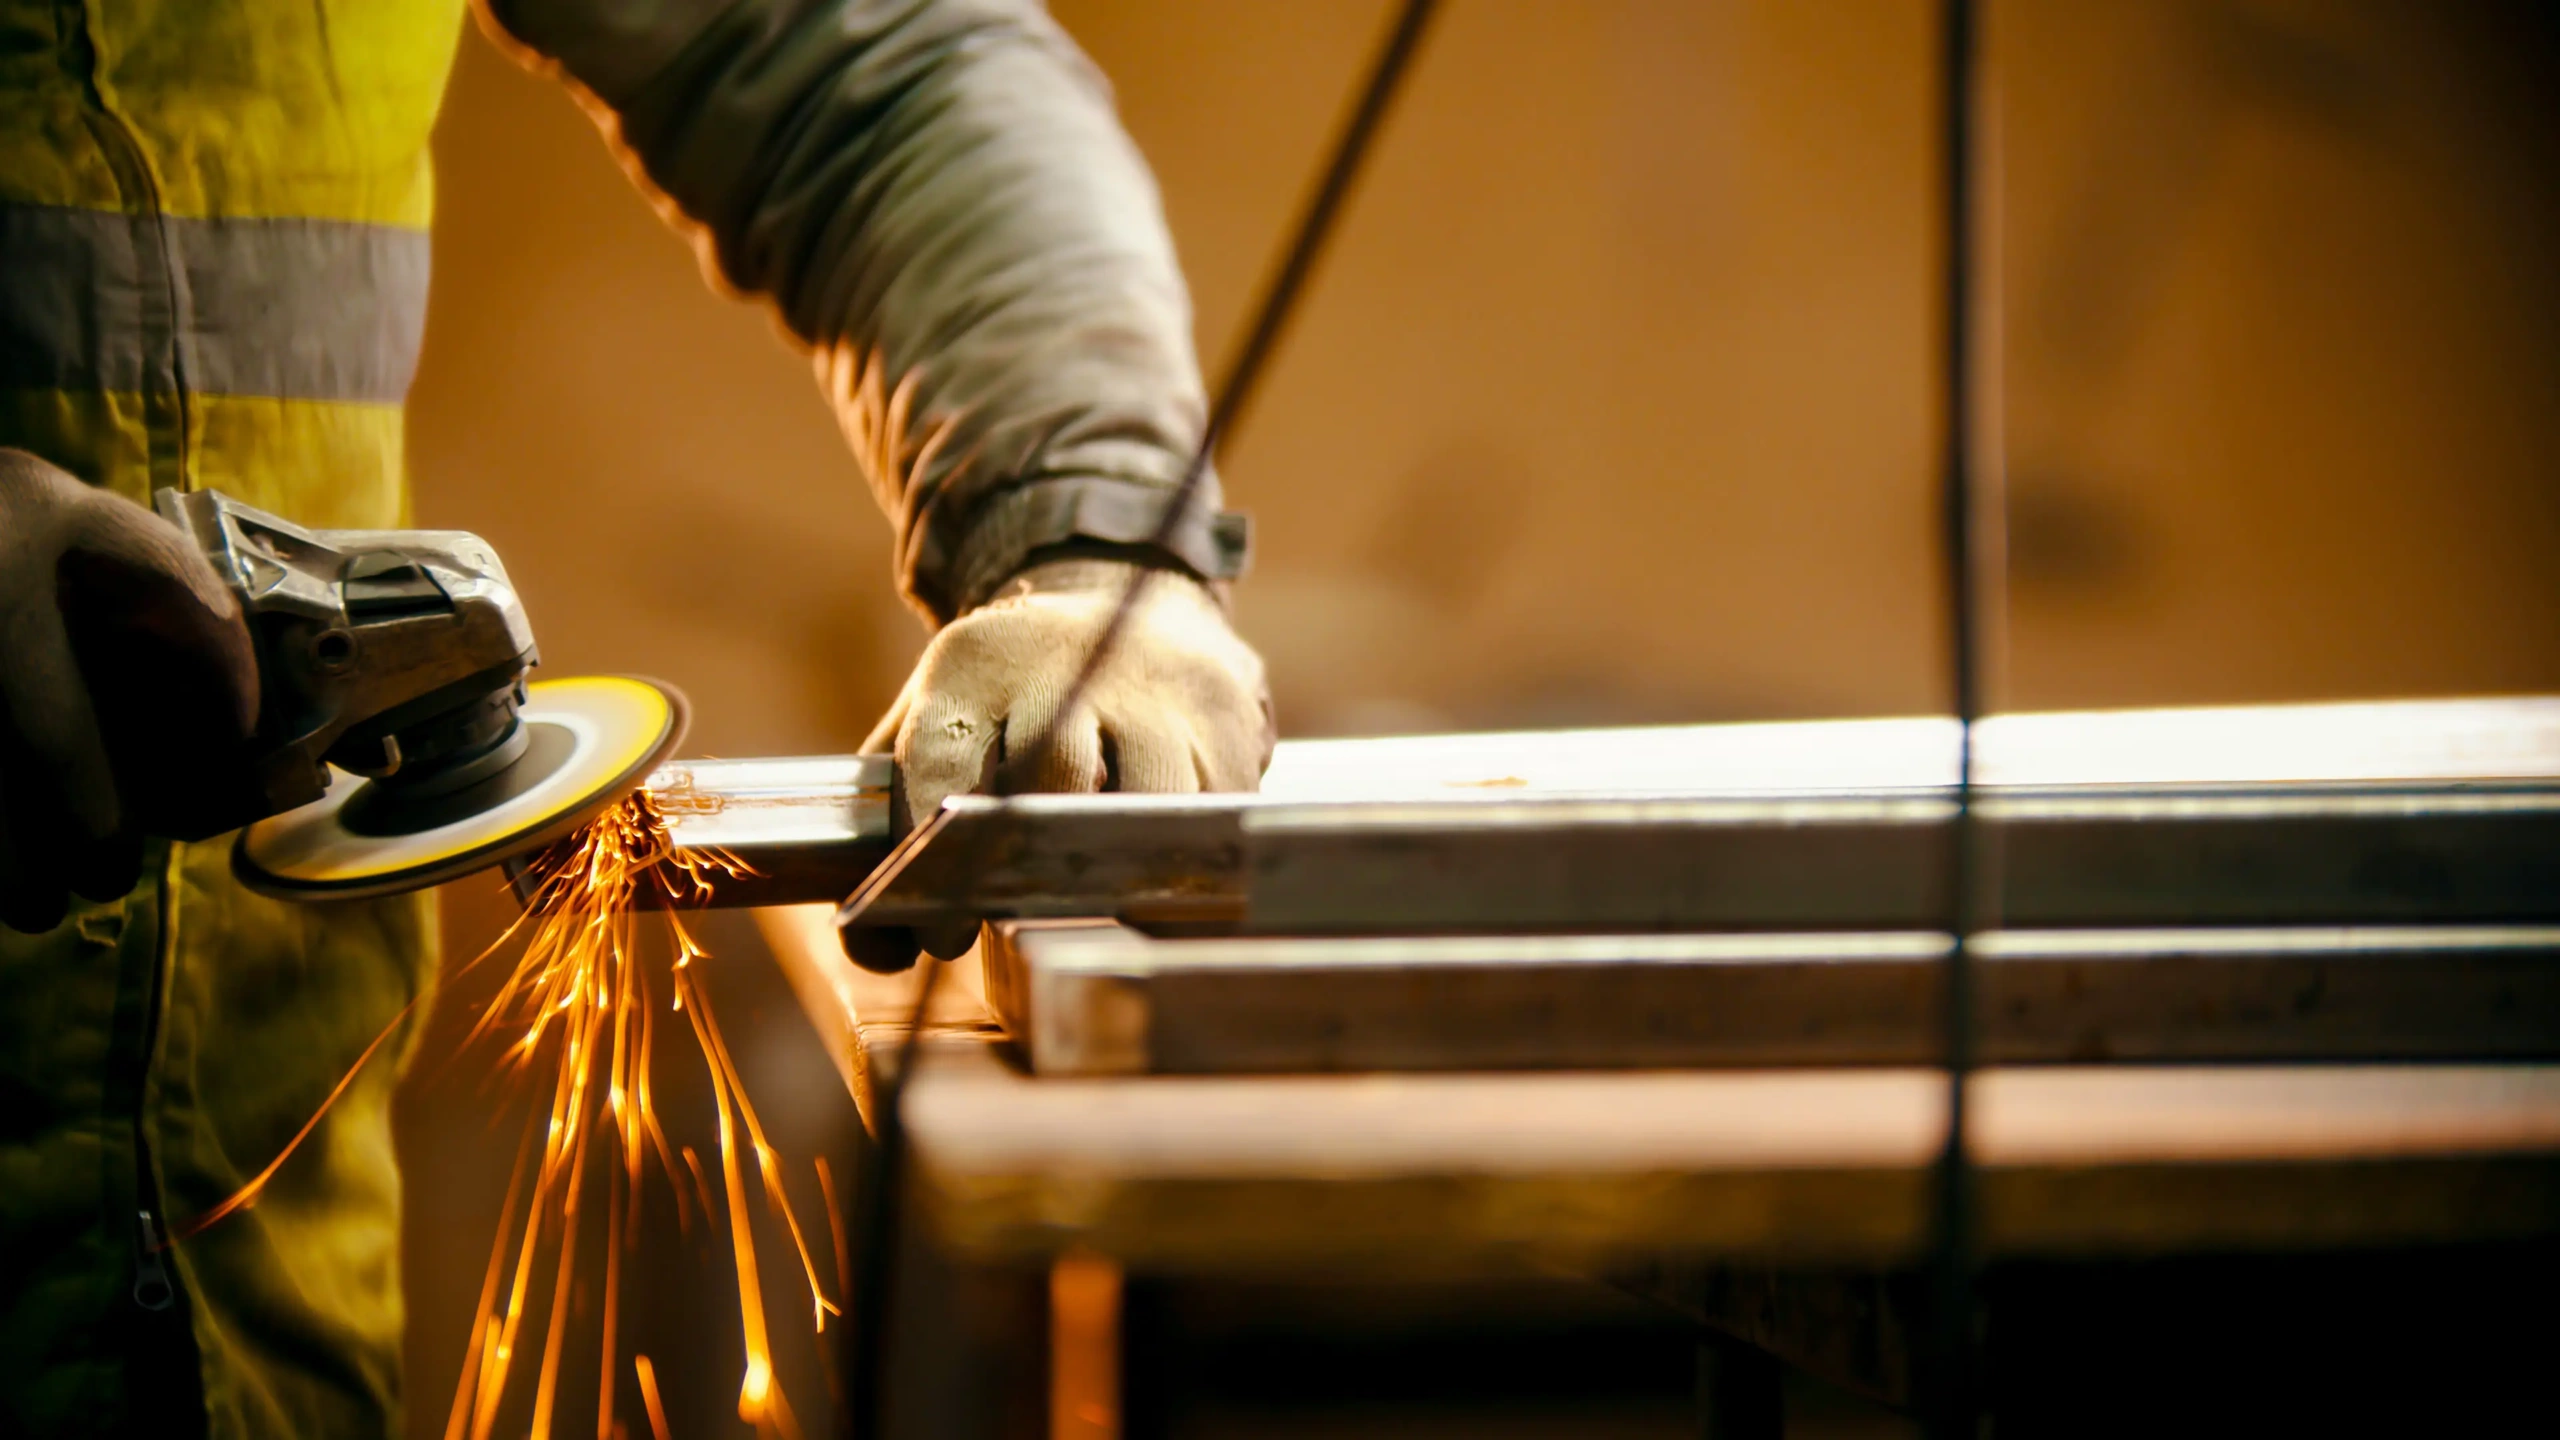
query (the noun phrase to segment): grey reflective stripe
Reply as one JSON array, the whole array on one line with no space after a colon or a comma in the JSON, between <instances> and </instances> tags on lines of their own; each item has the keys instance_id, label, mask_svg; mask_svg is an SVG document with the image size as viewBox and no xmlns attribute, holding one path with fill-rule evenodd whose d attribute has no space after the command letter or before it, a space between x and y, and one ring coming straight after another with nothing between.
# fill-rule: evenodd
<instances>
[{"instance_id":1,"label":"grey reflective stripe","mask_svg":"<svg viewBox=\"0 0 2560 1440\"><path fill-rule=\"evenodd\" d=\"M424 324L430 262L429 237L421 230L323 220L161 217L177 270L177 358L187 389L199 393L314 400L397 402L404 397L415 371ZM151 296L171 282L138 258L133 227L153 222L117 212L0 203L0 387L143 392L175 387L164 336L146 322Z\"/></svg>"}]
</instances>

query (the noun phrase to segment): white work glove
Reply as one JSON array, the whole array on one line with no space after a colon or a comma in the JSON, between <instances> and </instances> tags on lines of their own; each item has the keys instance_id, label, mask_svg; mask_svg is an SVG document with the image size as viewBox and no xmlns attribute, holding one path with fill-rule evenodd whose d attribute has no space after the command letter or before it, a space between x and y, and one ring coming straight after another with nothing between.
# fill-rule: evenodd
<instances>
[{"instance_id":1,"label":"white work glove","mask_svg":"<svg viewBox=\"0 0 2560 1440\"><path fill-rule=\"evenodd\" d=\"M934 636L898 700L864 748L895 753L899 780L894 809L900 831L930 819L948 796L987 789L1001 766L1056 726L1045 762L1022 781L1034 790L1061 792L1147 792L1252 791L1271 757L1277 732L1261 659L1234 631L1216 594L1186 574L1167 570L1154 576L1103 669L1063 724L1058 709L1138 567L1119 560L1073 558L1033 565ZM872 969L904 968L895 937L879 936L873 952L854 955ZM975 932L919 937L926 950L948 959L966 948ZM847 931L848 949L857 949L860 933Z\"/></svg>"},{"instance_id":2,"label":"white work glove","mask_svg":"<svg viewBox=\"0 0 2560 1440\"><path fill-rule=\"evenodd\" d=\"M137 504L89 485L26 451L0 449L0 923L33 933L61 922L71 893L103 901L123 894L138 878L144 835L196 838L207 815L237 789L258 709L259 686L253 645L237 600L179 528Z\"/></svg>"}]
</instances>

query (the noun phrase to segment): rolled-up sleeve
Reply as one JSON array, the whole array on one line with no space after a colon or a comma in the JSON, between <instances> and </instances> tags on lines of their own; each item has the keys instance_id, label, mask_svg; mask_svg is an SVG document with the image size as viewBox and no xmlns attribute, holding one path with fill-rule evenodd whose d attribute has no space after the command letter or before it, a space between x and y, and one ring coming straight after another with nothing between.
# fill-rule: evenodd
<instances>
[{"instance_id":1,"label":"rolled-up sleeve","mask_svg":"<svg viewBox=\"0 0 2560 1440\"><path fill-rule=\"evenodd\" d=\"M912 386L912 438L948 427L920 466L913 451L873 482L900 533L900 584L927 612L946 620L991 593L1035 548L1073 538L1136 542L1153 532L1205 423L1186 295L1150 172L1116 119L1107 85L1038 3L1018 0L488 0L486 14L501 33L572 80L670 217L689 229L713 274L736 291L770 300L790 333L815 351L832 403L850 412L865 366ZM1174 554L1204 575L1230 569L1241 542L1218 512L1213 476L1176 532Z\"/></svg>"}]
</instances>

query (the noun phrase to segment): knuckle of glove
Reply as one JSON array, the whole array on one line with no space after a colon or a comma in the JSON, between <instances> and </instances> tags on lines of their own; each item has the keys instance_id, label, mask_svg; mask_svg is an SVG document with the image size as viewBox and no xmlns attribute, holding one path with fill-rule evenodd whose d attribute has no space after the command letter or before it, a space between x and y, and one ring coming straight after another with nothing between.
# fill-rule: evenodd
<instances>
[{"instance_id":1,"label":"knuckle of glove","mask_svg":"<svg viewBox=\"0 0 2560 1440\"><path fill-rule=\"evenodd\" d=\"M1127 667L1113 690L1113 699L1134 726L1178 730L1187 740L1198 789L1249 790L1256 786L1274 740L1266 679L1259 656L1232 629L1223 612L1199 593L1200 604L1175 598L1132 632Z\"/></svg>"},{"instance_id":2,"label":"knuckle of glove","mask_svg":"<svg viewBox=\"0 0 2560 1440\"><path fill-rule=\"evenodd\" d=\"M1259 655L1238 635L1210 589L1184 575L1157 574L1079 707L1080 719L1055 713L1117 607L1136 566L1074 562L1029 571L988 603L946 625L929 644L908 691L896 743L904 824L928 818L948 795L988 788L1005 753L1052 729L1058 750L1039 778L1041 788L1090 789L1109 785L1134 790L1253 789L1274 743L1267 684Z\"/></svg>"},{"instance_id":3,"label":"knuckle of glove","mask_svg":"<svg viewBox=\"0 0 2560 1440\"><path fill-rule=\"evenodd\" d=\"M902 727L894 751L897 764L897 827L901 832L930 819L948 796L979 788L991 766L996 732L992 717L942 698L919 703Z\"/></svg>"}]
</instances>

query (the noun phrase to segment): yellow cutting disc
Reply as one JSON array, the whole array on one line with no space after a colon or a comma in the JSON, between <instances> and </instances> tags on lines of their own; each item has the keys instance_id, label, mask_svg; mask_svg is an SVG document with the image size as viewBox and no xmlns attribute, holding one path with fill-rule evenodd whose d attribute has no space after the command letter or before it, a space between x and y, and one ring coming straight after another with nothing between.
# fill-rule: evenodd
<instances>
[{"instance_id":1,"label":"yellow cutting disc","mask_svg":"<svg viewBox=\"0 0 2560 1440\"><path fill-rule=\"evenodd\" d=\"M297 809L256 822L240 833L233 857L235 874L253 890L287 899L355 899L416 890L499 864L562 839L634 790L681 742L689 715L682 693L658 681L603 675L535 682L519 715L530 741L523 755L499 775L431 803L394 808L378 785L333 769L325 796Z\"/></svg>"}]
</instances>

